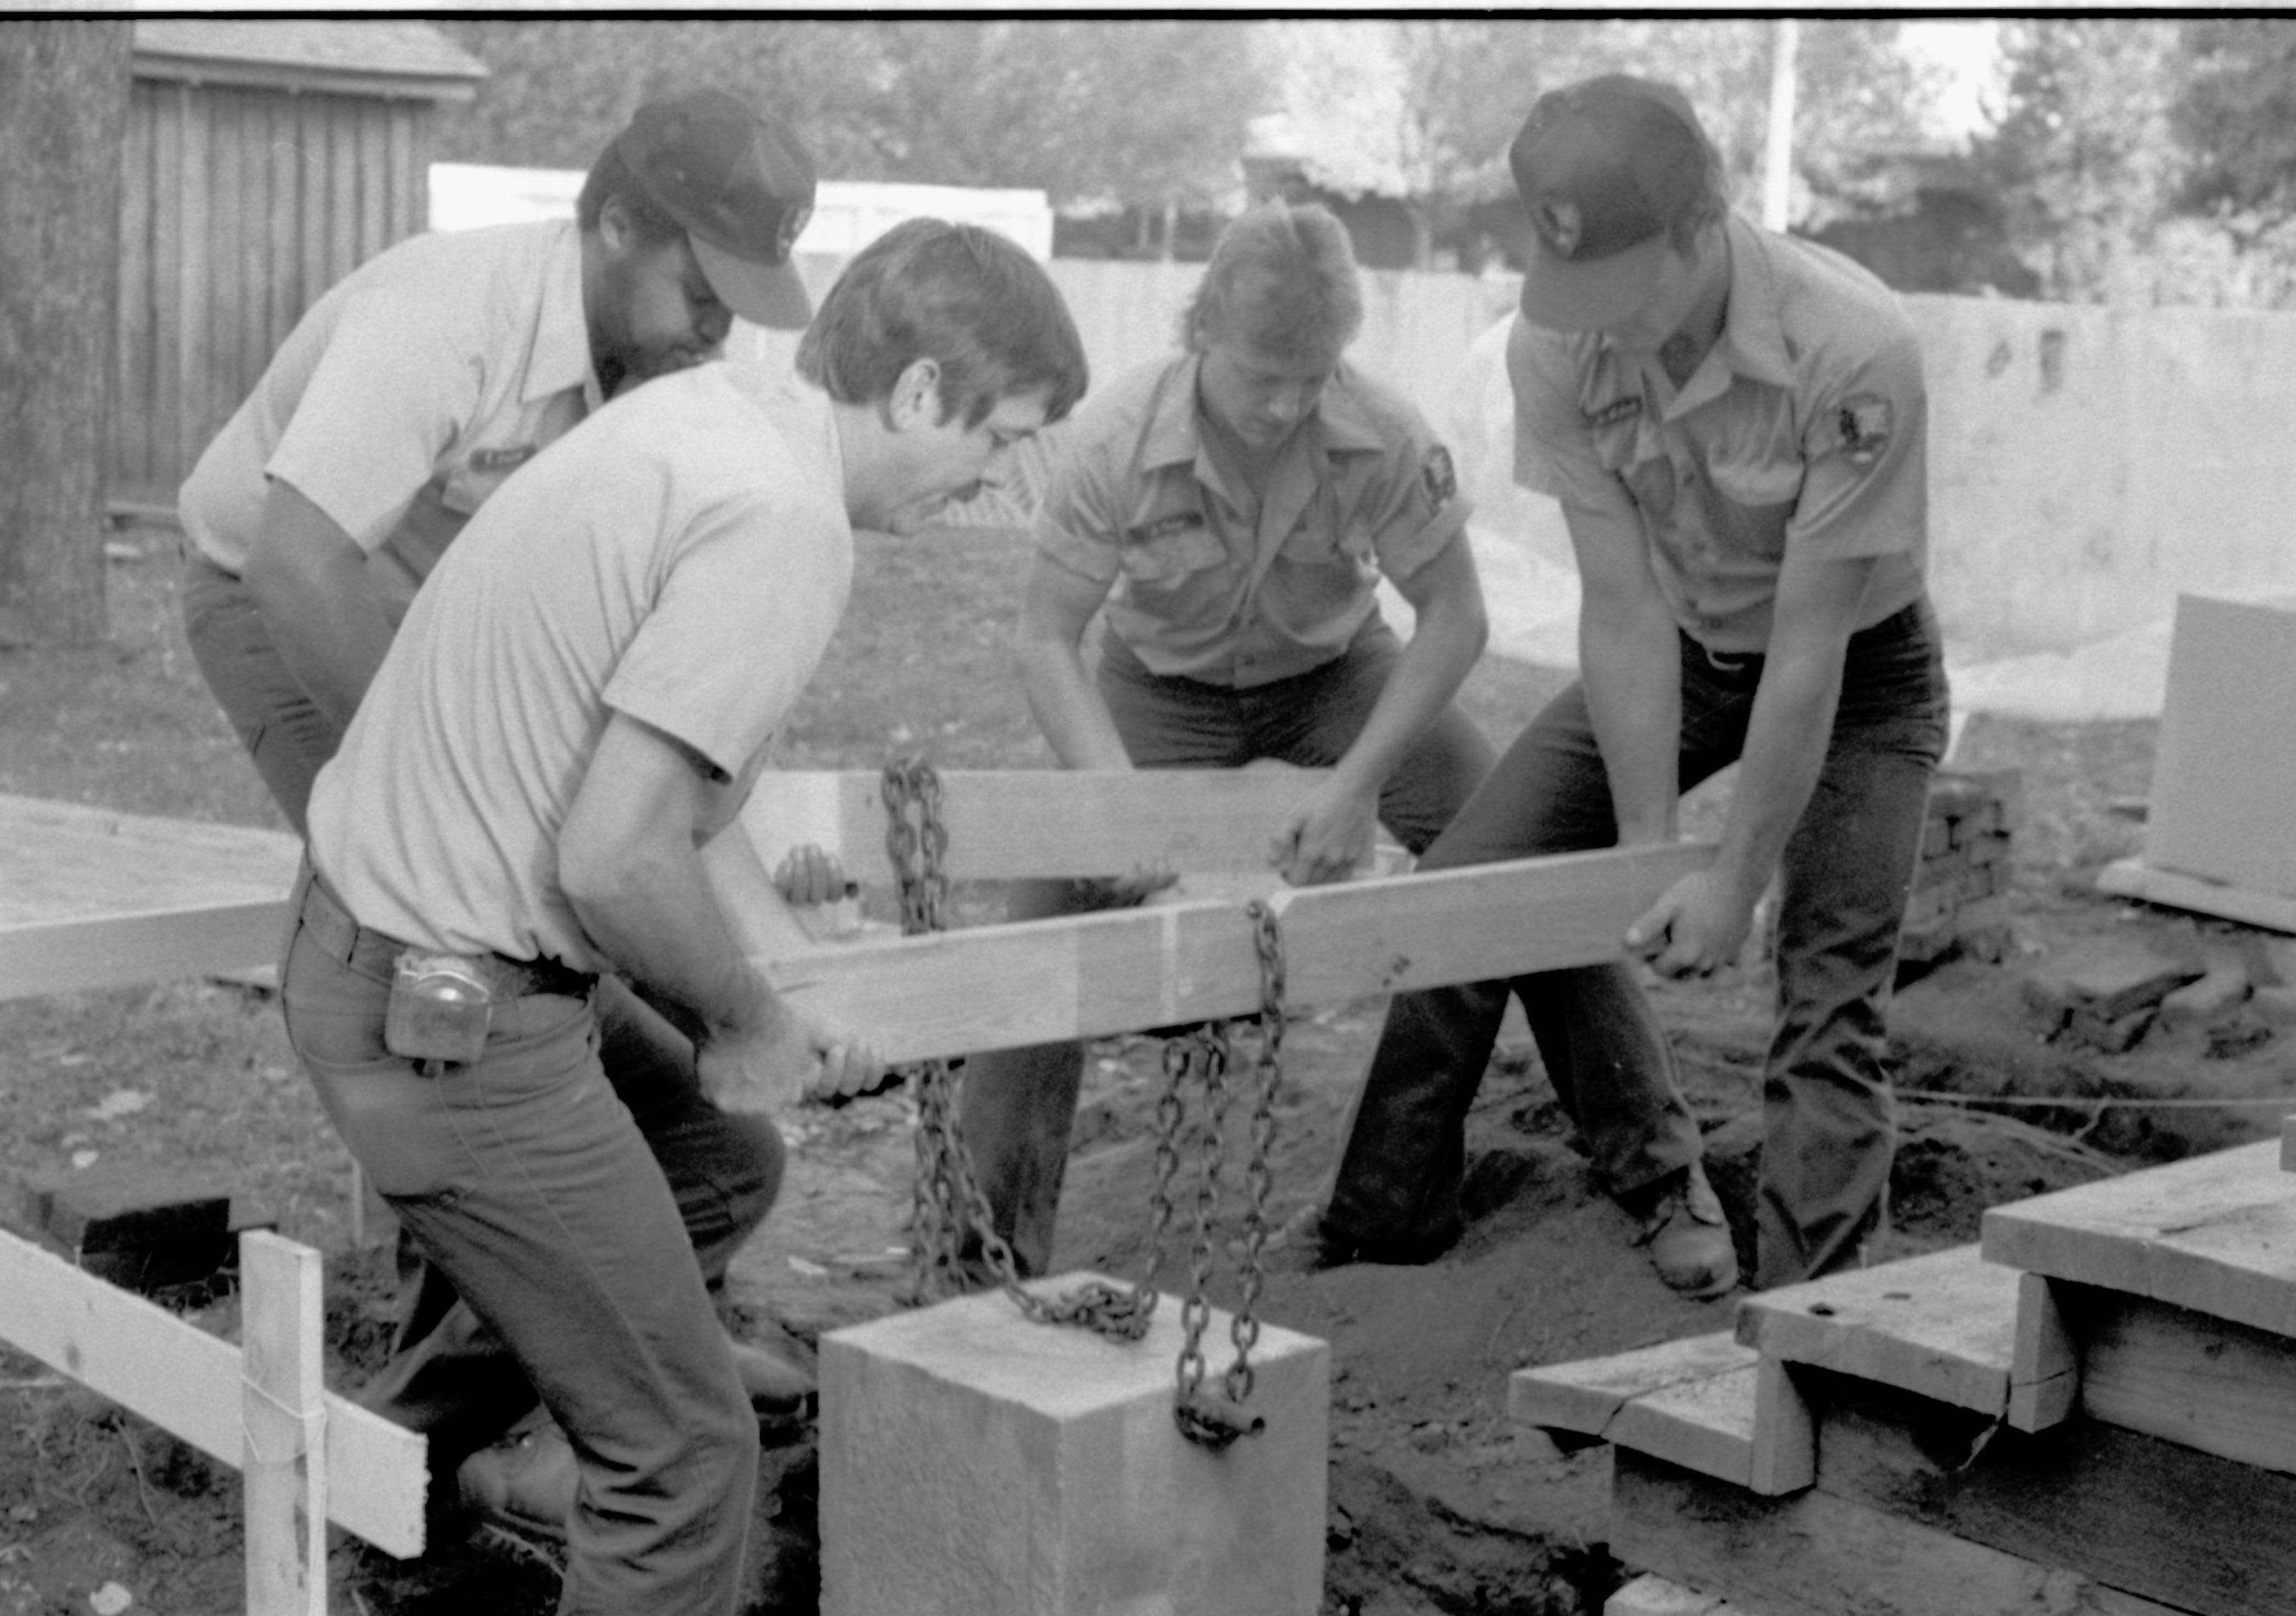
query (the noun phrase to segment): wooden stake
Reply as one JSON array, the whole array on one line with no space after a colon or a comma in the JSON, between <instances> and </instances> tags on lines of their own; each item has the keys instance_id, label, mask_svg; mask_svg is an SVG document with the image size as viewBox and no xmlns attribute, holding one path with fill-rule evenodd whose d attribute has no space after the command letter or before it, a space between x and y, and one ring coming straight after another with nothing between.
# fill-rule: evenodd
<instances>
[{"instance_id":1,"label":"wooden stake","mask_svg":"<svg viewBox=\"0 0 2296 1616\"><path fill-rule=\"evenodd\" d=\"M326 1609L326 1469L324 1442L326 1414L322 1375L323 1318L319 1253L266 1232L250 1231L242 1235L243 1476L249 1616L324 1616Z\"/></svg>"}]
</instances>

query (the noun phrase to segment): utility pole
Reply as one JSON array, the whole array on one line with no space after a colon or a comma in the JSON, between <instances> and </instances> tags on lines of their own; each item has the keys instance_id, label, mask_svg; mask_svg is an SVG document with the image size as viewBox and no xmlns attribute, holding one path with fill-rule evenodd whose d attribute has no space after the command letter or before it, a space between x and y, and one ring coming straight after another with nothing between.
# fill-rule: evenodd
<instances>
[{"instance_id":1,"label":"utility pole","mask_svg":"<svg viewBox=\"0 0 2296 1616\"><path fill-rule=\"evenodd\" d=\"M1792 178L1792 143L1796 98L1796 69L1799 22L1794 17L1783 17L1773 21L1771 73L1762 200L1762 224L1774 230L1784 231L1788 225Z\"/></svg>"}]
</instances>

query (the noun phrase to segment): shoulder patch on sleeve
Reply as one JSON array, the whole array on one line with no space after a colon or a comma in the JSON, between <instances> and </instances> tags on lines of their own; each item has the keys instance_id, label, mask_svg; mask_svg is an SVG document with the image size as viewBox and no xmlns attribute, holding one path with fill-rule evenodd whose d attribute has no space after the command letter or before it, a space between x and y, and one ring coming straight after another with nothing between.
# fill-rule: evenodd
<instances>
[{"instance_id":1,"label":"shoulder patch on sleeve","mask_svg":"<svg viewBox=\"0 0 2296 1616\"><path fill-rule=\"evenodd\" d=\"M1439 508L1449 502L1457 494L1457 481L1453 460L1447 447L1438 444L1429 449L1422 463L1421 480L1431 503Z\"/></svg>"},{"instance_id":2,"label":"shoulder patch on sleeve","mask_svg":"<svg viewBox=\"0 0 2296 1616\"><path fill-rule=\"evenodd\" d=\"M1894 411L1890 400L1875 393L1857 393L1846 398L1836 409L1836 423L1840 448L1846 458L1854 464L1866 468L1878 461L1888 448L1894 431Z\"/></svg>"}]
</instances>

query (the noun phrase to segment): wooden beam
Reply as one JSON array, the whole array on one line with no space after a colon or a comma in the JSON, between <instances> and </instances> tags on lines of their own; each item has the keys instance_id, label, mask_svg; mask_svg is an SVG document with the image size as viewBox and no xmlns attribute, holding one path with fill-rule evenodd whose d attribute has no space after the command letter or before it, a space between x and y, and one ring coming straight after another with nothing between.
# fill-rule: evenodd
<instances>
[{"instance_id":1,"label":"wooden beam","mask_svg":"<svg viewBox=\"0 0 2296 1616\"><path fill-rule=\"evenodd\" d=\"M185 976L217 976L253 971L278 964L286 921L286 893L276 898L53 921L0 930L0 1000L161 981Z\"/></svg>"},{"instance_id":2,"label":"wooden beam","mask_svg":"<svg viewBox=\"0 0 2296 1616\"><path fill-rule=\"evenodd\" d=\"M1580 1436L1607 1440L1611 1422L1628 1403L1668 1387L1702 1382L1754 1367L1759 1356L1724 1332L1665 1341L1600 1358L1524 1367L1509 1375L1509 1415L1515 1422Z\"/></svg>"},{"instance_id":3,"label":"wooden beam","mask_svg":"<svg viewBox=\"0 0 2296 1616\"><path fill-rule=\"evenodd\" d=\"M1999 1415L2007 1404L2017 1315L2018 1272L1983 1260L1972 1244L1841 1273L1757 1294L1742 1303L1735 1324L1739 1342L1786 1362L1839 1371L1974 1410Z\"/></svg>"},{"instance_id":4,"label":"wooden beam","mask_svg":"<svg viewBox=\"0 0 2296 1616\"><path fill-rule=\"evenodd\" d=\"M1239 769L941 771L942 821L948 833L946 873L957 880L1121 875L1145 866L1202 873L1266 870L1276 831L1284 819L1331 771L1256 767ZM768 871L793 847L811 842L838 855L852 879L874 886L892 881L881 775L871 771L768 771L759 778L741 818Z\"/></svg>"},{"instance_id":5,"label":"wooden beam","mask_svg":"<svg viewBox=\"0 0 2296 1616\"><path fill-rule=\"evenodd\" d=\"M1823 1415L1816 1492L2028 1561L2131 1597L2211 1616L2282 1616L2296 1608L2296 1477L2242 1464L2094 1419L2076 1418L2036 1435L2002 1429L1988 1418L1873 1385L1828 1376L1816 1396ZM2057 1604L1965 1608L2066 1611L2112 1608L2082 1604L2068 1595Z\"/></svg>"},{"instance_id":6,"label":"wooden beam","mask_svg":"<svg viewBox=\"0 0 2296 1616\"><path fill-rule=\"evenodd\" d=\"M2013 1430L2029 1432L2045 1430L2069 1417L2078 1400L2080 1383L2080 1359L2058 1300L2058 1283L2028 1272L2018 1276L2016 1328L2013 1346L2007 1422Z\"/></svg>"},{"instance_id":7,"label":"wooden beam","mask_svg":"<svg viewBox=\"0 0 2296 1616\"><path fill-rule=\"evenodd\" d=\"M886 1060L898 1062L1249 1014L1259 1007L1261 993L1253 925L1242 905L1193 902L795 952L763 923L768 905L731 898L736 939L796 1006L868 1040ZM1624 929L1677 880L1710 861L1711 845L1683 844L1655 849L1614 849L1289 890L1271 900L1283 931L1289 1004L1301 1006L1620 959ZM720 880L733 880L736 859L719 860Z\"/></svg>"},{"instance_id":8,"label":"wooden beam","mask_svg":"<svg viewBox=\"0 0 2296 1616\"><path fill-rule=\"evenodd\" d=\"M2284 1336L2296 1336L2296 1276L2289 1272L2287 1252L2296 1249L2296 1185L2280 1168L2281 1142L2270 1139L2098 1181L1986 1210L1980 1246L1987 1259L2043 1276L2156 1300Z\"/></svg>"},{"instance_id":9,"label":"wooden beam","mask_svg":"<svg viewBox=\"0 0 2296 1616\"><path fill-rule=\"evenodd\" d=\"M2296 1473L2296 1341L2158 1302L2083 1286L2060 1285L2061 1301L2080 1352L2079 1403L2089 1417L2262 1469Z\"/></svg>"},{"instance_id":10,"label":"wooden beam","mask_svg":"<svg viewBox=\"0 0 2296 1616\"><path fill-rule=\"evenodd\" d=\"M2038 1616L2044 1612L2079 1611L2095 1616L2183 1616L2183 1612L2065 1570L2021 1557L1816 1488L1779 1498L1765 1497L1628 1449L1615 1454L1610 1549L1625 1564L1706 1590L1775 1616Z\"/></svg>"},{"instance_id":11,"label":"wooden beam","mask_svg":"<svg viewBox=\"0 0 2296 1616\"><path fill-rule=\"evenodd\" d=\"M242 1350L144 1299L100 1281L24 1240L0 1231L0 1339L178 1436L227 1467L238 1468L244 1457ZM405 1559L422 1553L428 1447L422 1437L332 1393L327 1395L324 1440L329 1519L388 1553Z\"/></svg>"}]
</instances>

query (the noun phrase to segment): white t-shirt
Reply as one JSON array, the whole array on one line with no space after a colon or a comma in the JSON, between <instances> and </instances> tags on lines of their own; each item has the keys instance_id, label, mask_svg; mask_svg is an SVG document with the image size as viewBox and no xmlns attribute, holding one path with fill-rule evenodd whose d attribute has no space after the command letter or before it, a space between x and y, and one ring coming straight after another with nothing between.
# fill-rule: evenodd
<instances>
[{"instance_id":1,"label":"white t-shirt","mask_svg":"<svg viewBox=\"0 0 2296 1616\"><path fill-rule=\"evenodd\" d=\"M853 551L833 419L825 397L793 380L765 395L746 391L725 365L713 364L652 381L605 407L537 457L485 504L418 596L335 757L318 775L309 811L314 864L362 923L431 950L555 959L581 971L611 969L578 921L558 882L557 839L611 712L626 713L682 742L734 780L747 779L816 667L849 596Z\"/></svg>"}]
</instances>

